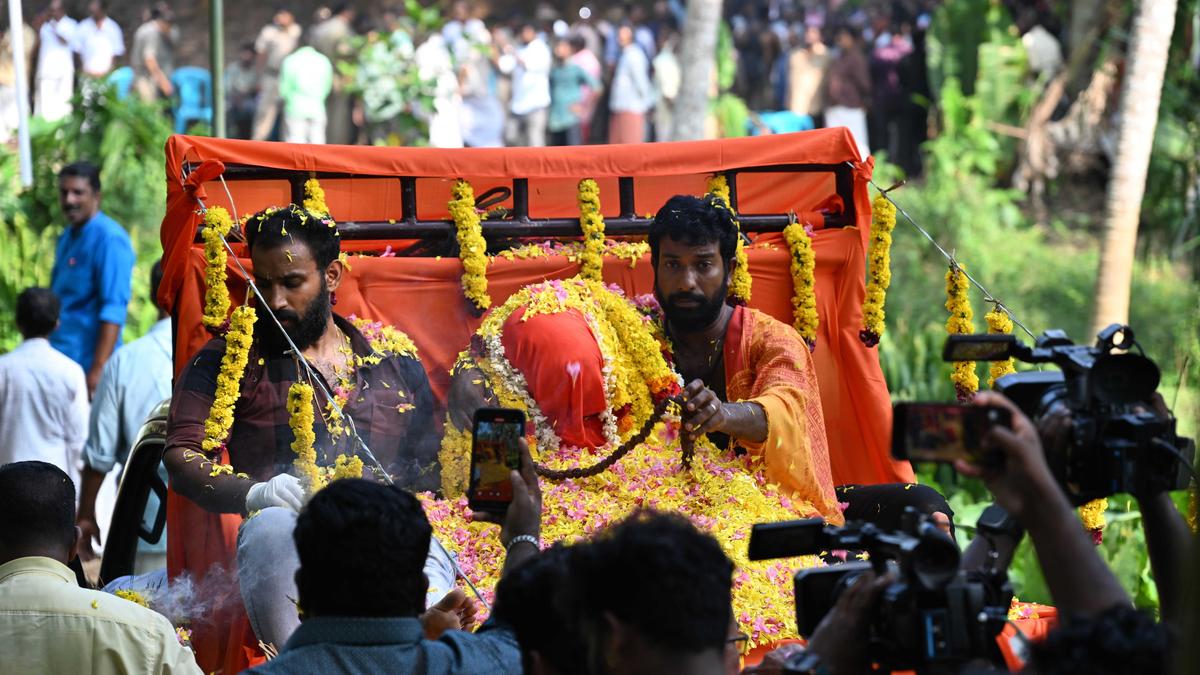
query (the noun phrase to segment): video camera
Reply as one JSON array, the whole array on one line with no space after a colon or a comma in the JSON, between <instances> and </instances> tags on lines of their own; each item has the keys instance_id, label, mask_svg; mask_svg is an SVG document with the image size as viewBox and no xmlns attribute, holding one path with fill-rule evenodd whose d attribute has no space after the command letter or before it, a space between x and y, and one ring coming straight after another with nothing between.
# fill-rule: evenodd
<instances>
[{"instance_id":1,"label":"video camera","mask_svg":"<svg viewBox=\"0 0 1200 675\"><path fill-rule=\"evenodd\" d=\"M1075 345L1062 330L1047 330L1030 348L1008 334L949 336L943 352L944 361L994 361L1012 358L1031 364L1049 363L1058 366L1059 371L1028 371L998 377L995 387L1035 421L1062 406L1074 420L1066 447L1046 447L1047 460L1057 480L1076 505L1118 493L1149 495L1165 491L1186 489L1195 452L1194 442L1175 433L1176 420L1150 410L1152 397L1160 381L1159 367L1142 353L1129 326L1112 324L1098 334L1095 346ZM1135 346L1140 354L1129 353Z\"/></svg>"},{"instance_id":2,"label":"video camera","mask_svg":"<svg viewBox=\"0 0 1200 675\"><path fill-rule=\"evenodd\" d=\"M800 570L794 578L797 626L802 637L809 638L845 589L863 572L872 569L879 575L896 568L899 577L883 591L869 631L868 654L886 670L953 671L969 661L980 658L996 661L996 638L1005 624L1013 593L1004 571L961 572L959 550L953 541L926 517L910 507L903 516L901 531L887 532L870 523L854 522L843 527L827 526L820 518L755 525L751 533L749 559L758 560L814 554L838 550L867 552L870 560Z\"/></svg>"}]
</instances>

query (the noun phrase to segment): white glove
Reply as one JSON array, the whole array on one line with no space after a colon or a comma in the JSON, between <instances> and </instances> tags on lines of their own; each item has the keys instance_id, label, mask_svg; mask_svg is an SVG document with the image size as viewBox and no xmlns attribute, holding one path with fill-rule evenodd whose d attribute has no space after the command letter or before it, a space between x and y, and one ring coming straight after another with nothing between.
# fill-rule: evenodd
<instances>
[{"instance_id":1,"label":"white glove","mask_svg":"<svg viewBox=\"0 0 1200 675\"><path fill-rule=\"evenodd\" d=\"M246 512L258 511L268 507L283 507L298 512L304 504L304 491L298 478L290 474L281 474L265 482L256 483L249 489L246 499Z\"/></svg>"}]
</instances>

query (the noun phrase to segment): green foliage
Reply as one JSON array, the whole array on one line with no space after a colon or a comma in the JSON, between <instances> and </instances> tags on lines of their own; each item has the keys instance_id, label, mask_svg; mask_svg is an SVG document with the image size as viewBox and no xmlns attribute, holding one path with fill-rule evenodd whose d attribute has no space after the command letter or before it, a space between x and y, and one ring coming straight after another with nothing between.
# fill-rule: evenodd
<instances>
[{"instance_id":1,"label":"green foliage","mask_svg":"<svg viewBox=\"0 0 1200 675\"><path fill-rule=\"evenodd\" d=\"M137 259L132 279L133 295L123 337L127 342L141 335L154 323L158 312L148 300L149 268L162 255L158 231L165 211L164 146L173 129L159 106L143 104L134 97L121 101L108 90L89 102L76 97L73 115L52 124L36 119L30 132L34 165L34 185L23 192L18 183L16 154L0 148L0 317L5 317L0 328L0 353L10 351L20 340L11 322L17 293L31 285L48 285L54 260L55 242L64 225L58 201L57 171L69 163L86 159L100 166L102 187L102 209L129 231Z\"/></svg>"},{"instance_id":2,"label":"green foliage","mask_svg":"<svg viewBox=\"0 0 1200 675\"><path fill-rule=\"evenodd\" d=\"M1011 140L996 134L996 123L1022 125L1038 88L1027 86L1026 64L1005 9L986 0L954 0L938 9L931 37L930 78L939 94L940 133L924 145L925 173L922 179L891 194L901 207L1036 334L1048 328L1062 328L1078 342L1088 342L1098 255L1098 240L1085 232L1068 230L1061 222L1039 230L1023 210L1023 194L1003 186L1016 149ZM1181 255L1200 256L1197 220L1200 132L1193 104L1200 96L1200 74L1169 74L1142 221L1152 233L1135 265L1130 320L1147 355L1159 362L1164 372L1163 393L1171 403L1182 363L1190 363L1187 382L1200 381L1200 288L1179 262ZM888 327L879 346L883 371L894 400L953 400L948 367L939 360L945 333L945 259L900 214L892 247L892 282L886 305ZM1139 607L1158 607L1137 506L1125 497L1110 499L1109 523L1100 552ZM919 479L945 494L959 523L971 526L990 499L980 481L958 477L947 467L918 467ZM1031 546L1026 541L1018 550L1009 574L1021 600L1053 603ZM1184 390L1176 407L1181 433L1195 433L1198 397L1193 386ZM878 157L874 177L879 185L890 185L902 177L901 170ZM971 291L977 333L987 331L983 315L990 307L977 289ZM960 544L969 541L970 527L959 529ZM979 364L980 382L986 382L987 364ZM1097 186L1094 199L1103 202L1103 186Z\"/></svg>"},{"instance_id":3,"label":"green foliage","mask_svg":"<svg viewBox=\"0 0 1200 675\"><path fill-rule=\"evenodd\" d=\"M0 323L0 354L9 351L20 342L21 338L12 319L15 315L17 296L26 288L33 286L49 286L49 264L38 264L38 261L53 261L56 239L62 228L31 228L22 214L16 212L10 220L0 218L0 297L0 317L5 317Z\"/></svg>"},{"instance_id":4,"label":"green foliage","mask_svg":"<svg viewBox=\"0 0 1200 675\"><path fill-rule=\"evenodd\" d=\"M406 13L391 32L384 34L374 33L349 39L349 50L358 56L337 63L338 70L349 82L347 91L362 97L366 120L376 128L371 135L378 141L393 145L427 145L429 136L429 120L433 113L437 82L422 75L414 57L416 40L441 29L441 13L435 5L425 9L415 0L405 0Z\"/></svg>"},{"instance_id":5,"label":"green foliage","mask_svg":"<svg viewBox=\"0 0 1200 675\"><path fill-rule=\"evenodd\" d=\"M1196 101L1200 99L1200 73L1191 63L1192 22L1199 4L1196 0L1184 0L1179 3L1172 46L1169 55L1140 223L1139 245L1142 250L1167 256L1171 260L1187 264L1190 268L1193 279L1200 278L1200 118L1196 114Z\"/></svg>"},{"instance_id":6,"label":"green foliage","mask_svg":"<svg viewBox=\"0 0 1200 675\"><path fill-rule=\"evenodd\" d=\"M948 80L952 78L965 83L967 94L973 93L979 64L979 45L985 41L988 29L989 0L950 0L941 5L934 14L927 38L929 77L932 91L941 91Z\"/></svg>"}]
</instances>

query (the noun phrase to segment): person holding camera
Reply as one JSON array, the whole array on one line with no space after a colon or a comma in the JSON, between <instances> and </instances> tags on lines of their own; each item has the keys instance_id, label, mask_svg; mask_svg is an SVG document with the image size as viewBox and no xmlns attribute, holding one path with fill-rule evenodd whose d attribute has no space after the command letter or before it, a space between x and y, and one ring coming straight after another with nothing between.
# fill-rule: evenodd
<instances>
[{"instance_id":1,"label":"person holding camera","mask_svg":"<svg viewBox=\"0 0 1200 675\"><path fill-rule=\"evenodd\" d=\"M1012 426L995 425L982 437L983 462L956 461L955 468L960 474L981 478L1002 508L1017 522L1013 535L998 544L994 563L1005 567L1022 529L1030 536L1062 622L1043 642L1035 645L1026 671L1040 673L1073 672L1104 673L1167 672L1171 641L1168 629L1133 607L1131 599L1103 561L1048 464L1043 443L1063 443L1071 420L1058 413L1043 416L1039 427L1003 394L983 391L975 397L975 405L1000 407L1011 413ZM871 622L884 589L894 581L891 573L882 577L866 571L847 587L816 629L805 648L789 646L768 655L761 666L746 672L758 674L825 672L833 674L870 672L871 662L863 645L869 641ZM1166 619L1182 615L1173 596L1182 575L1180 568L1193 541L1166 493L1137 496L1145 511L1147 538ZM963 570L977 567L980 557L969 550L962 559Z\"/></svg>"}]
</instances>

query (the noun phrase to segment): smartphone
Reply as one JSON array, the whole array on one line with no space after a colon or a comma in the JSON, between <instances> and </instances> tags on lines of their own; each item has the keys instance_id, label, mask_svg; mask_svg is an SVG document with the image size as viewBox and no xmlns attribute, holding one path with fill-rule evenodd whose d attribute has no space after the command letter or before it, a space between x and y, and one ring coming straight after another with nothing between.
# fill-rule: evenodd
<instances>
[{"instance_id":1,"label":"smartphone","mask_svg":"<svg viewBox=\"0 0 1200 675\"><path fill-rule=\"evenodd\" d=\"M825 523L821 517L808 519L769 523L760 523L753 525L748 548L748 558L753 561L790 557L820 552Z\"/></svg>"},{"instance_id":2,"label":"smartphone","mask_svg":"<svg viewBox=\"0 0 1200 675\"><path fill-rule=\"evenodd\" d=\"M520 439L525 435L525 415L521 410L497 408L480 408L474 414L471 458L470 481L468 493L468 504L473 510L492 513L504 513L513 496L510 471L520 469Z\"/></svg>"},{"instance_id":3,"label":"smartphone","mask_svg":"<svg viewBox=\"0 0 1200 675\"><path fill-rule=\"evenodd\" d=\"M1011 428L1011 414L1006 408L977 406L949 403L900 403L894 407L892 446L892 457L902 460L947 463L962 459L975 463L987 463L992 460L985 456L981 444L982 438L990 428L998 425Z\"/></svg>"}]
</instances>

